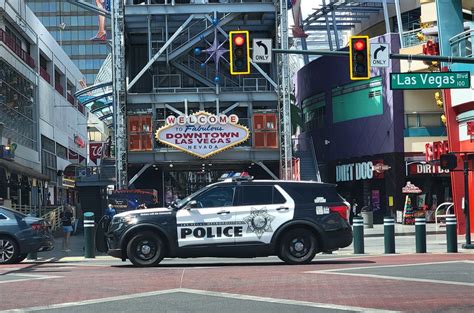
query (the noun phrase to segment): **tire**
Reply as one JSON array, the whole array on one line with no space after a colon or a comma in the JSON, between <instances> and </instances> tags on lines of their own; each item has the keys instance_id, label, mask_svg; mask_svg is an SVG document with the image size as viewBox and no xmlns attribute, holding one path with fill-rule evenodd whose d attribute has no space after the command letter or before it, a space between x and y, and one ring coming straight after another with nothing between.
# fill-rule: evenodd
<instances>
[{"instance_id":1,"label":"tire","mask_svg":"<svg viewBox=\"0 0 474 313\"><path fill-rule=\"evenodd\" d=\"M18 244L12 238L8 237L0 237L0 264L9 264L16 263L18 259L20 253Z\"/></svg>"},{"instance_id":2,"label":"tire","mask_svg":"<svg viewBox=\"0 0 474 313\"><path fill-rule=\"evenodd\" d=\"M282 236L280 243L278 256L282 260L288 264L306 264L311 262L317 252L318 246L317 240L314 234L308 229L302 228L290 230Z\"/></svg>"},{"instance_id":3,"label":"tire","mask_svg":"<svg viewBox=\"0 0 474 313\"><path fill-rule=\"evenodd\" d=\"M164 247L162 239L156 234L152 232L146 231L148 232L139 233L130 240L127 245L127 255L130 260L135 266L144 267L149 267L158 265L164 256Z\"/></svg>"},{"instance_id":4,"label":"tire","mask_svg":"<svg viewBox=\"0 0 474 313\"><path fill-rule=\"evenodd\" d=\"M15 263L20 263L24 260L26 259L28 254L20 254L17 259Z\"/></svg>"}]
</instances>

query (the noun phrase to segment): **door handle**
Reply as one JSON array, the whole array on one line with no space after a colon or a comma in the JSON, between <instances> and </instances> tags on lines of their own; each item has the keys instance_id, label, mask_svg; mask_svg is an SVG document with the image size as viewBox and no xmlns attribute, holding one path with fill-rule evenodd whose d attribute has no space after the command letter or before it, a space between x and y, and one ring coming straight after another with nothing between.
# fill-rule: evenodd
<instances>
[{"instance_id":1,"label":"door handle","mask_svg":"<svg viewBox=\"0 0 474 313\"><path fill-rule=\"evenodd\" d=\"M217 212L218 215L229 214L230 214L230 211L221 211Z\"/></svg>"},{"instance_id":2,"label":"door handle","mask_svg":"<svg viewBox=\"0 0 474 313\"><path fill-rule=\"evenodd\" d=\"M280 211L287 211L290 209L287 207L280 207L275 210L282 212Z\"/></svg>"}]
</instances>

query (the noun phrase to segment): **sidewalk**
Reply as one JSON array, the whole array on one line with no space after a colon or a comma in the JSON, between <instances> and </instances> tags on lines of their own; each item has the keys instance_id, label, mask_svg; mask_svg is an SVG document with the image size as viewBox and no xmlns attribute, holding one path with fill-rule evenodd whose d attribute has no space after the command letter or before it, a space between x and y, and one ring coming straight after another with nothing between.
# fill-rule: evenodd
<instances>
[{"instance_id":1,"label":"sidewalk","mask_svg":"<svg viewBox=\"0 0 474 313\"><path fill-rule=\"evenodd\" d=\"M96 259L84 259L84 233L78 233L70 238L70 251L66 252L62 250L62 237L55 237L55 249L51 251L38 253L38 261L44 261L48 260L66 262L92 262L101 261L122 263L119 259L113 258L105 253L95 252ZM395 224L396 246L396 254L415 253L415 225L407 225ZM377 224L370 228L364 228L365 250L367 255L376 255L384 253L384 226L381 224ZM438 227L436 230L436 225L432 223L426 223L427 233L427 239L428 253L442 253L446 252L446 231L445 227ZM335 255L347 256L354 255L352 245L334 252ZM464 242L464 235L458 236L458 249L460 253L474 253L474 250L464 250L461 247Z\"/></svg>"}]
</instances>

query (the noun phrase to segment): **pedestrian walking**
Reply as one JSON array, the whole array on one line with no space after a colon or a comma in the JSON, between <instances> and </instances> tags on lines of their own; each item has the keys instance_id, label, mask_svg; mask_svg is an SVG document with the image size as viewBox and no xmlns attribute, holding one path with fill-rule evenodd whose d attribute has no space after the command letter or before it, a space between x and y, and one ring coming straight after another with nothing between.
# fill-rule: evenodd
<instances>
[{"instance_id":1,"label":"pedestrian walking","mask_svg":"<svg viewBox=\"0 0 474 313\"><path fill-rule=\"evenodd\" d=\"M67 205L64 211L60 213L60 218L63 230L64 235L63 236L63 240L62 245L63 251L69 252L70 251L69 240L70 236L73 231L73 214L71 208Z\"/></svg>"}]
</instances>

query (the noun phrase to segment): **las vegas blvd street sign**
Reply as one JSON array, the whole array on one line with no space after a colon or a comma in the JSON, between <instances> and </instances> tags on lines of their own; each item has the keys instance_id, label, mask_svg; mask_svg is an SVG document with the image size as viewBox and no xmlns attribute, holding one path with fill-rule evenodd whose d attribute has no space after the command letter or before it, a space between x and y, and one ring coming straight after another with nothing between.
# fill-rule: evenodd
<instances>
[{"instance_id":1,"label":"las vegas blvd street sign","mask_svg":"<svg viewBox=\"0 0 474 313\"><path fill-rule=\"evenodd\" d=\"M466 71L461 72L444 72L422 73L390 73L390 88L393 90L420 89L451 89L470 88L470 72Z\"/></svg>"}]
</instances>

